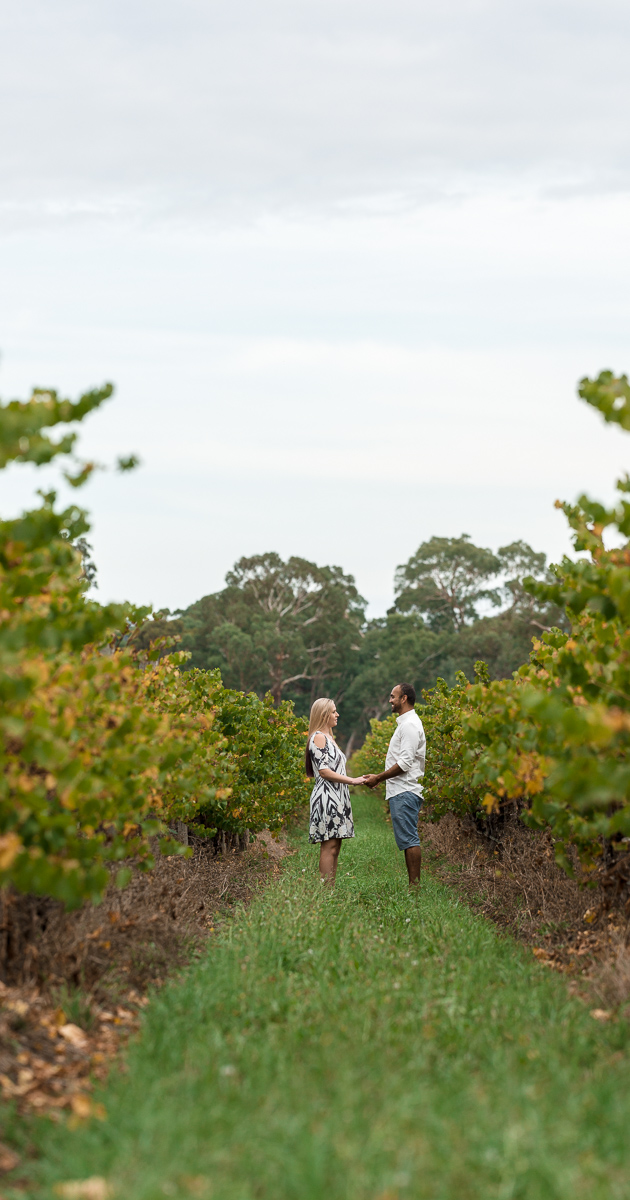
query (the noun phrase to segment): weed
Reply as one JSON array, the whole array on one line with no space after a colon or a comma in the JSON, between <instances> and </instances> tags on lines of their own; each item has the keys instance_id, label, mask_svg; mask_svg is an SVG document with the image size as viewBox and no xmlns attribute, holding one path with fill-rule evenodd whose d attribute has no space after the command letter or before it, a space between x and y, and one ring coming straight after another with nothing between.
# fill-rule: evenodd
<instances>
[{"instance_id":1,"label":"weed","mask_svg":"<svg viewBox=\"0 0 630 1200\"><path fill-rule=\"evenodd\" d=\"M52 990L52 996L55 1002L64 1013L67 1021L71 1022L88 1032L96 1026L96 1016L93 1010L90 995L78 986L64 983Z\"/></svg>"}]
</instances>

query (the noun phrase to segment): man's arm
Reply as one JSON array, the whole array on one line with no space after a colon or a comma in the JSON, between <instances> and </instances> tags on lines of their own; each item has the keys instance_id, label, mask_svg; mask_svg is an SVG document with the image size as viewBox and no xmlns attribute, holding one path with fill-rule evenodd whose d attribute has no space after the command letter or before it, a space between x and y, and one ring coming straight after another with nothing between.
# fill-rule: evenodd
<instances>
[{"instance_id":1,"label":"man's arm","mask_svg":"<svg viewBox=\"0 0 630 1200\"><path fill-rule=\"evenodd\" d=\"M367 786L372 788L384 781L388 779L404 773L403 769L397 764L395 764L387 770L377 774L371 774L366 776L364 781Z\"/></svg>"},{"instance_id":2,"label":"man's arm","mask_svg":"<svg viewBox=\"0 0 630 1200\"><path fill-rule=\"evenodd\" d=\"M398 756L399 761L390 768L378 774L373 774L366 777L365 782L368 787L372 788L385 781L398 775L404 774L411 767L417 751L420 739L420 731L416 728L403 725L401 732L401 748Z\"/></svg>"}]
</instances>

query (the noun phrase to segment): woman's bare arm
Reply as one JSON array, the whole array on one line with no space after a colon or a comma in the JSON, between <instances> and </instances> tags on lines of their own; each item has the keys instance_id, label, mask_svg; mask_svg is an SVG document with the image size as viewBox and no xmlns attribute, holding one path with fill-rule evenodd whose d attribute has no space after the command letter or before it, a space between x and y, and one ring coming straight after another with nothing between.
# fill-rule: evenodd
<instances>
[{"instance_id":1,"label":"woman's bare arm","mask_svg":"<svg viewBox=\"0 0 630 1200\"><path fill-rule=\"evenodd\" d=\"M356 785L363 784L364 780L364 776L358 777L351 777L337 773L328 768L321 768L319 771L320 776L328 781L351 785Z\"/></svg>"},{"instance_id":2,"label":"woman's bare arm","mask_svg":"<svg viewBox=\"0 0 630 1200\"><path fill-rule=\"evenodd\" d=\"M364 776L355 778L340 774L327 767L319 769L320 776L331 782L338 782L343 784L352 785L364 784ZM322 750L326 744L326 736L320 733L316 733L313 739L315 746Z\"/></svg>"}]
</instances>

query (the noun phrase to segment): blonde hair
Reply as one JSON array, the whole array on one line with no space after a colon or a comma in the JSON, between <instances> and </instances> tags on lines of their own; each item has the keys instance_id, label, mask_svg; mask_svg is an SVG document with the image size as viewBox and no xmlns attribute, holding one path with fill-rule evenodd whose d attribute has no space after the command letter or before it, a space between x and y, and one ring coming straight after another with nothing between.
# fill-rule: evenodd
<instances>
[{"instance_id":1,"label":"blonde hair","mask_svg":"<svg viewBox=\"0 0 630 1200\"><path fill-rule=\"evenodd\" d=\"M314 773L310 749L310 739L315 732L329 725L330 718L335 706L334 700L327 698L319 698L313 704L310 711L309 730L305 753L305 767L306 773L310 778L314 778Z\"/></svg>"},{"instance_id":2,"label":"blonde hair","mask_svg":"<svg viewBox=\"0 0 630 1200\"><path fill-rule=\"evenodd\" d=\"M329 725L331 714L335 707L334 700L327 698L320 698L315 701L311 707L309 725L309 740L313 733L324 728Z\"/></svg>"}]
</instances>

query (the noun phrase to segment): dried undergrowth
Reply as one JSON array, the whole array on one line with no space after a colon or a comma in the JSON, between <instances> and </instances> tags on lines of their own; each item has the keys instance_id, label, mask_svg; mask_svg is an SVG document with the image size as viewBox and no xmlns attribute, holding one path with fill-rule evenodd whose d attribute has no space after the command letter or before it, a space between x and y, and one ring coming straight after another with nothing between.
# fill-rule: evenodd
<instances>
[{"instance_id":1,"label":"dried undergrowth","mask_svg":"<svg viewBox=\"0 0 630 1200\"><path fill-rule=\"evenodd\" d=\"M247 851L216 854L210 842L192 839L193 857L156 855L155 868L147 874L135 869L130 885L122 891L110 886L101 905L86 905L73 912L66 912L59 901L5 892L0 945L0 979L9 984L35 983L50 990L57 984L68 983L91 990L96 998L111 999L112 990L129 985L142 990L151 982L159 983L166 972L186 959L195 940L205 935L214 924L216 916L238 901L246 901L259 880L287 851L267 834L260 834Z\"/></svg>"},{"instance_id":2,"label":"dried undergrowth","mask_svg":"<svg viewBox=\"0 0 630 1200\"><path fill-rule=\"evenodd\" d=\"M481 836L472 821L449 814L433 824L423 812L420 828L425 858L432 871L493 922L531 946L539 961L572 977L572 989L604 1007L604 1012L630 1003L630 962L628 917L609 889L581 874L576 860L576 878L570 879L555 863L550 833L531 831L516 818L506 824L500 840L494 843Z\"/></svg>"},{"instance_id":3,"label":"dried undergrowth","mask_svg":"<svg viewBox=\"0 0 630 1200\"><path fill-rule=\"evenodd\" d=\"M21 1111L44 1111L53 1117L65 1109L76 1122L99 1114L89 1097L94 1082L105 1075L114 1056L138 1025L147 991L191 958L228 917L233 904L248 901L260 881L279 870L288 847L263 832L244 850L216 854L208 842L194 841L192 858L158 857L154 871L147 874L135 871L129 887L122 891L110 887L102 904L67 913L58 902L4 892L0 968L0 1085L4 1100L13 1100Z\"/></svg>"},{"instance_id":4,"label":"dried undergrowth","mask_svg":"<svg viewBox=\"0 0 630 1200\"><path fill-rule=\"evenodd\" d=\"M590 980L593 991L604 1005L613 1007L625 1006L630 998L630 952L625 939L619 939L613 952L600 963L598 969Z\"/></svg>"}]
</instances>

